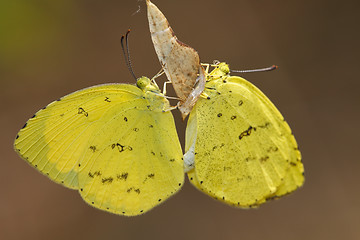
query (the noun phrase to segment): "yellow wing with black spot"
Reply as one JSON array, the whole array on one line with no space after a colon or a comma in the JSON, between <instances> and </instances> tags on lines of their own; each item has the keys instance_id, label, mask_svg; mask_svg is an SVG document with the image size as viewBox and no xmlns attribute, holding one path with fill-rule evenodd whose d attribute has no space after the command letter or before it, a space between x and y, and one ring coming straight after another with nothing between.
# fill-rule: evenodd
<instances>
[{"instance_id":1,"label":"yellow wing with black spot","mask_svg":"<svg viewBox=\"0 0 360 240\"><path fill-rule=\"evenodd\" d=\"M184 161L189 165L194 164L194 168L187 173L192 184L209 195L228 204L239 207L249 207L256 206L271 198L276 198L293 191L302 185L304 181L303 172L304 171L300 153L295 140L288 125L278 110L262 92L249 82L239 77L228 76L219 70L223 65L211 72L204 92L210 97L206 99L200 98L191 112L186 131L186 152Z\"/></svg>"},{"instance_id":2,"label":"yellow wing with black spot","mask_svg":"<svg viewBox=\"0 0 360 240\"><path fill-rule=\"evenodd\" d=\"M182 153L171 112L165 111L169 105L167 100L158 92L143 90L132 85L120 84L109 84L96 86L81 90L66 96L50 104L35 114L18 133L15 142L15 150L33 166L54 181L72 189L78 189L84 200L91 205L113 213L127 215L137 215L145 212L157 205L179 190L183 182L183 172Z\"/></svg>"}]
</instances>

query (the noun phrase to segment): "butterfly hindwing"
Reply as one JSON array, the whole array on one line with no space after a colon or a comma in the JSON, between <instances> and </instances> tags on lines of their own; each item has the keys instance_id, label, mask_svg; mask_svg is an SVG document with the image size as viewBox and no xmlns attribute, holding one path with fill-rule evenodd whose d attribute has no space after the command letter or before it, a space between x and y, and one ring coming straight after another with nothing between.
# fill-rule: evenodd
<instances>
[{"instance_id":1,"label":"butterfly hindwing","mask_svg":"<svg viewBox=\"0 0 360 240\"><path fill-rule=\"evenodd\" d=\"M183 175L181 155L181 150L175 130L169 132L174 126L171 114L149 111L144 104L140 114L138 109L130 109L119 114L109 122L103 125L89 141L90 146L84 156L85 162L81 164L79 179L81 194L87 202L105 210L109 208L119 214L134 215L144 212L162 202L179 189L183 183ZM111 110L117 113L119 109L115 108ZM114 124L119 122L122 124Z\"/></svg>"}]
</instances>

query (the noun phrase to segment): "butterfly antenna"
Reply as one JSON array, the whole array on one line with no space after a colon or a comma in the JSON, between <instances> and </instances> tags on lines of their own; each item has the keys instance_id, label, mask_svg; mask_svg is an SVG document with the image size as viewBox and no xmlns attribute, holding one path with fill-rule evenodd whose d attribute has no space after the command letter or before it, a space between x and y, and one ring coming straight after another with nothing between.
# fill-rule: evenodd
<instances>
[{"instance_id":1,"label":"butterfly antenna","mask_svg":"<svg viewBox=\"0 0 360 240\"><path fill-rule=\"evenodd\" d=\"M136 78L136 77L133 70L130 56L130 52L129 47L128 38L130 31L130 30L129 28L125 36L126 44L127 55L128 57L128 61L132 75Z\"/></svg>"},{"instance_id":2,"label":"butterfly antenna","mask_svg":"<svg viewBox=\"0 0 360 240\"><path fill-rule=\"evenodd\" d=\"M126 63L129 70L131 74L134 78L136 81L137 79L132 68L132 64L131 63L129 50L128 41L128 35L130 31L130 29L129 28L125 36L123 35L121 38L121 45L123 53L125 60ZM124 48L124 40L125 38L125 47ZM126 47L126 50L125 52L125 48Z\"/></svg>"},{"instance_id":3,"label":"butterfly antenna","mask_svg":"<svg viewBox=\"0 0 360 240\"><path fill-rule=\"evenodd\" d=\"M264 68L257 69L241 70L231 70L231 72L240 73L246 73L261 72L270 71L274 70L278 68L278 66L274 65L272 65L272 66Z\"/></svg>"}]
</instances>

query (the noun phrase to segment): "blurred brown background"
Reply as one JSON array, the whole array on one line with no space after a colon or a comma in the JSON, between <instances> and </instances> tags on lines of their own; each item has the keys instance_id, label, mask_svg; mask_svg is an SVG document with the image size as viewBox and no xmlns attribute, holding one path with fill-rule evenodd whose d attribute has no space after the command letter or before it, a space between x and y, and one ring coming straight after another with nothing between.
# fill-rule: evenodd
<instances>
[{"instance_id":1,"label":"blurred brown background","mask_svg":"<svg viewBox=\"0 0 360 240\"><path fill-rule=\"evenodd\" d=\"M202 62L208 63L216 59L230 63L233 69L257 68L276 64L281 67L273 72L242 75L265 92L287 119L298 141L305 165L306 181L304 187L287 197L266 204L255 210L244 210L231 208L208 197L187 183L180 192L165 203L142 216L130 218L113 215L97 210L84 203L79 194L54 183L33 169L14 152L12 144L18 130L36 111L59 97L79 89L97 84L114 82L135 83L124 63L119 41L121 35L131 26L130 46L135 74L152 77L160 68L150 37L144 1L128 0L106 1L84 0L73 1L19 0L12 1L0 0L0 120L1 132L0 141L1 163L0 186L0 239L227 239L360 239L359 143L360 104L359 55L359 22L357 1L300 1L200 0L196 1L154 0L155 4L164 12L179 39L193 47L199 52ZM181 143L184 143L184 126L175 110ZM140 6L141 11L134 15Z\"/></svg>"}]
</instances>

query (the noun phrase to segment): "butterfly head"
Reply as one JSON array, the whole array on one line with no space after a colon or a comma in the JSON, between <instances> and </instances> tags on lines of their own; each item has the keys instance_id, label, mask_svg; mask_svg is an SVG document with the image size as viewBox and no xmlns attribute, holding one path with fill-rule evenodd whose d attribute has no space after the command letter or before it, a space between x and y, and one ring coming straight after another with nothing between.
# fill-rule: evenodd
<instances>
[{"instance_id":1,"label":"butterfly head","mask_svg":"<svg viewBox=\"0 0 360 240\"><path fill-rule=\"evenodd\" d=\"M228 64L224 62L221 62L213 69L207 77L208 77L207 81L209 81L220 78L224 76L225 76L229 75L230 69Z\"/></svg>"},{"instance_id":2,"label":"butterfly head","mask_svg":"<svg viewBox=\"0 0 360 240\"><path fill-rule=\"evenodd\" d=\"M143 97L148 100L150 104L149 103L148 109L152 111L158 112L162 112L166 111L170 109L170 104L166 97L162 94L160 89L159 88L153 81L146 77L141 77L137 79L137 84L136 82L137 87L141 89L143 92Z\"/></svg>"},{"instance_id":3,"label":"butterfly head","mask_svg":"<svg viewBox=\"0 0 360 240\"><path fill-rule=\"evenodd\" d=\"M227 63L223 62L219 64L219 67L218 67L221 72L225 75L229 74L230 71L229 66Z\"/></svg>"},{"instance_id":4,"label":"butterfly head","mask_svg":"<svg viewBox=\"0 0 360 240\"><path fill-rule=\"evenodd\" d=\"M137 79L137 84L136 82L137 87L144 91L144 92L148 92L149 91L159 93L161 92L158 86L153 83L149 78L143 76Z\"/></svg>"}]
</instances>

